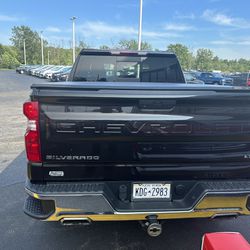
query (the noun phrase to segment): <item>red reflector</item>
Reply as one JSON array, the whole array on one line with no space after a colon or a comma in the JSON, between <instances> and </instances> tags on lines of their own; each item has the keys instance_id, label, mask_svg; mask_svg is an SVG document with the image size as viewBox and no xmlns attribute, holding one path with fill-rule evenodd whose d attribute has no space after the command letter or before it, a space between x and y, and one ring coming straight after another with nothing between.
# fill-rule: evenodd
<instances>
[{"instance_id":1,"label":"red reflector","mask_svg":"<svg viewBox=\"0 0 250 250\"><path fill-rule=\"evenodd\" d=\"M25 136L25 141L27 158L29 161L36 162L41 162L40 138L39 127L39 109L38 102L25 102L23 106L23 111L24 115L28 118L29 121L27 130Z\"/></svg>"},{"instance_id":2,"label":"red reflector","mask_svg":"<svg viewBox=\"0 0 250 250\"><path fill-rule=\"evenodd\" d=\"M38 133L37 131L27 131L25 138L26 152L28 160L34 162L39 162L41 161L40 152L40 144L39 140Z\"/></svg>"},{"instance_id":3,"label":"red reflector","mask_svg":"<svg viewBox=\"0 0 250 250\"><path fill-rule=\"evenodd\" d=\"M26 117L30 120L38 120L39 111L38 106L38 102L27 102L23 104L23 112Z\"/></svg>"}]
</instances>

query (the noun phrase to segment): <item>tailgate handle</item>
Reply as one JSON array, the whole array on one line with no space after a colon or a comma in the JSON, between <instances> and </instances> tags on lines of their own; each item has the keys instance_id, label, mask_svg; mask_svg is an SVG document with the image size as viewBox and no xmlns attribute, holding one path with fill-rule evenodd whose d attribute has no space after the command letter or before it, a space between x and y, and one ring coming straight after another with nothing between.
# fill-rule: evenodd
<instances>
[{"instance_id":1,"label":"tailgate handle","mask_svg":"<svg viewBox=\"0 0 250 250\"><path fill-rule=\"evenodd\" d=\"M171 100L172 99L168 100L140 100L139 103L139 108L142 110L152 110L152 109L156 111L158 110L171 111L175 108L176 104L176 100Z\"/></svg>"}]
</instances>

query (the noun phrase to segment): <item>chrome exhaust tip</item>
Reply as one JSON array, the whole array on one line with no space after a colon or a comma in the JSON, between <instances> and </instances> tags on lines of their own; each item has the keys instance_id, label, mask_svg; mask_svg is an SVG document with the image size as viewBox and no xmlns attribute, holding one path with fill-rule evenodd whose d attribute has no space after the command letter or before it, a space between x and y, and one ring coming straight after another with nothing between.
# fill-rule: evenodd
<instances>
[{"instance_id":1,"label":"chrome exhaust tip","mask_svg":"<svg viewBox=\"0 0 250 250\"><path fill-rule=\"evenodd\" d=\"M88 226L92 223L91 219L87 218L62 218L60 221L63 226Z\"/></svg>"},{"instance_id":2,"label":"chrome exhaust tip","mask_svg":"<svg viewBox=\"0 0 250 250\"><path fill-rule=\"evenodd\" d=\"M224 219L222 218L226 219L229 218L227 219L233 218L237 218L239 215L239 213L218 213L214 215L210 218L213 219L221 219L219 218Z\"/></svg>"}]
</instances>

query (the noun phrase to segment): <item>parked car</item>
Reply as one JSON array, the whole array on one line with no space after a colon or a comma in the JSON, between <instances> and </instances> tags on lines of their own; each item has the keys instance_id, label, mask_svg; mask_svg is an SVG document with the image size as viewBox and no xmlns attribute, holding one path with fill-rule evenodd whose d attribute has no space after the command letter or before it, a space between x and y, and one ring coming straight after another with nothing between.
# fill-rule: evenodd
<instances>
[{"instance_id":1,"label":"parked car","mask_svg":"<svg viewBox=\"0 0 250 250\"><path fill-rule=\"evenodd\" d=\"M30 74L34 76L38 76L38 73L43 70L49 67L47 66L49 65L41 65L37 67L36 67L32 69L31 68Z\"/></svg>"},{"instance_id":2,"label":"parked car","mask_svg":"<svg viewBox=\"0 0 250 250\"><path fill-rule=\"evenodd\" d=\"M247 75L247 82L246 84L249 88L250 84L250 71Z\"/></svg>"},{"instance_id":3,"label":"parked car","mask_svg":"<svg viewBox=\"0 0 250 250\"><path fill-rule=\"evenodd\" d=\"M233 85L233 79L231 78L222 76L220 73L208 72L203 72L197 77L200 81L201 79L205 84L216 85L229 85L229 86Z\"/></svg>"},{"instance_id":4,"label":"parked car","mask_svg":"<svg viewBox=\"0 0 250 250\"><path fill-rule=\"evenodd\" d=\"M56 67L57 66L51 65L46 65L48 66L44 68L36 73L37 76L41 78L45 78L45 74L50 70Z\"/></svg>"},{"instance_id":5,"label":"parked car","mask_svg":"<svg viewBox=\"0 0 250 250\"><path fill-rule=\"evenodd\" d=\"M16 73L23 74L25 71L25 66L27 65L21 65L16 68Z\"/></svg>"},{"instance_id":6,"label":"parked car","mask_svg":"<svg viewBox=\"0 0 250 250\"><path fill-rule=\"evenodd\" d=\"M43 77L48 78L46 79L50 79L52 76L52 74L58 72L64 68L66 67L64 66L56 66L44 72L43 73Z\"/></svg>"},{"instance_id":7,"label":"parked car","mask_svg":"<svg viewBox=\"0 0 250 250\"><path fill-rule=\"evenodd\" d=\"M17 67L16 70L17 73L24 74L24 73L28 74L29 71L35 68L40 67L40 65L21 65Z\"/></svg>"},{"instance_id":8,"label":"parked car","mask_svg":"<svg viewBox=\"0 0 250 250\"><path fill-rule=\"evenodd\" d=\"M41 65L33 65L28 68L27 69L25 73L29 75L32 75L33 71L34 70L39 67L41 67Z\"/></svg>"},{"instance_id":9,"label":"parked car","mask_svg":"<svg viewBox=\"0 0 250 250\"><path fill-rule=\"evenodd\" d=\"M202 81L198 79L197 78L196 74L192 72L183 72L184 74L184 78L185 76L186 83L191 84L204 84L202 85L206 84Z\"/></svg>"},{"instance_id":10,"label":"parked car","mask_svg":"<svg viewBox=\"0 0 250 250\"><path fill-rule=\"evenodd\" d=\"M65 72L59 76L59 81L67 81L71 72L71 69L69 69L69 70Z\"/></svg>"},{"instance_id":11,"label":"parked car","mask_svg":"<svg viewBox=\"0 0 250 250\"><path fill-rule=\"evenodd\" d=\"M64 68L58 72L53 73L51 77L51 81L55 82L60 81L66 81L68 77L69 73L70 74L72 67L73 66L69 66Z\"/></svg>"},{"instance_id":12,"label":"parked car","mask_svg":"<svg viewBox=\"0 0 250 250\"><path fill-rule=\"evenodd\" d=\"M233 85L236 86L250 86L250 85L247 84L250 84L250 81L248 81L249 77L249 73L238 73L236 74L229 75L231 76L229 77L233 79Z\"/></svg>"}]
</instances>

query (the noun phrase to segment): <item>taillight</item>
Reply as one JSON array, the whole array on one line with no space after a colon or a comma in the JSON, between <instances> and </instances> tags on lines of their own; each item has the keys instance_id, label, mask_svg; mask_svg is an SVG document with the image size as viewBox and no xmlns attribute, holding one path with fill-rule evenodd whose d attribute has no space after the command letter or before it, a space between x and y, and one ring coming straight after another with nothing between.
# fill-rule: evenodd
<instances>
[{"instance_id":1,"label":"taillight","mask_svg":"<svg viewBox=\"0 0 250 250\"><path fill-rule=\"evenodd\" d=\"M23 105L23 112L25 116L26 116L28 120L26 133L25 134L25 138L26 152L28 160L34 162L41 162L40 138L39 127L39 107L38 102L33 101L31 102L25 102Z\"/></svg>"},{"instance_id":2,"label":"taillight","mask_svg":"<svg viewBox=\"0 0 250 250\"><path fill-rule=\"evenodd\" d=\"M250 79L248 78L247 82L247 86L250 86Z\"/></svg>"}]
</instances>

